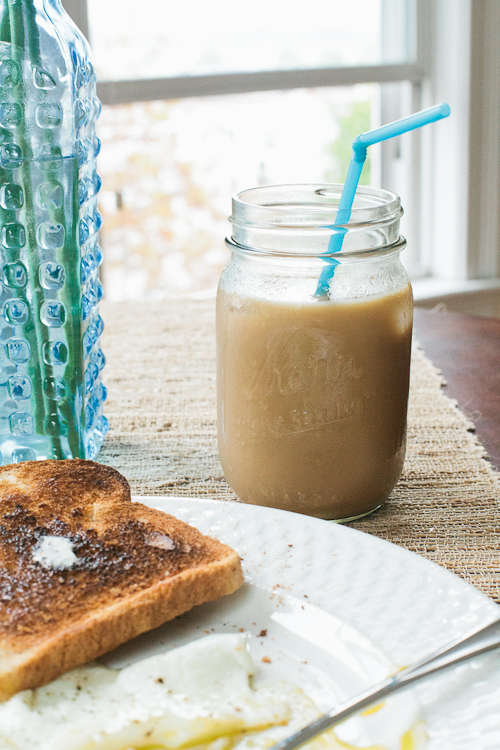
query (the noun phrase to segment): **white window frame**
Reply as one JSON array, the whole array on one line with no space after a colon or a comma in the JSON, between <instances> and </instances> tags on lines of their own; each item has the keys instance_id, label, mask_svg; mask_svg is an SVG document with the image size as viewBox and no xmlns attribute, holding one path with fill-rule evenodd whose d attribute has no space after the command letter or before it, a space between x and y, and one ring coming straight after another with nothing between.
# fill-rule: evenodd
<instances>
[{"instance_id":1,"label":"white window frame","mask_svg":"<svg viewBox=\"0 0 500 750\"><path fill-rule=\"evenodd\" d=\"M260 72L98 82L98 94L103 104L114 104L310 87L347 86L362 83L386 84L407 82L395 97L393 86L381 86L381 118L384 122L441 101L448 101L452 114L444 126L431 126L384 144L380 161L382 181L393 185L389 177L398 159L406 159L409 167L404 187L404 203L409 208L412 244L419 250L410 255L416 298L426 299L463 291L500 288L500 43L500 0L410 0L413 17L415 59L412 63L303 70L277 70ZM63 5L84 34L89 39L87 0L63 0ZM387 19L395 18L401 6L400 0L384 0L384 43L393 49L399 41Z\"/></svg>"},{"instance_id":2,"label":"white window frame","mask_svg":"<svg viewBox=\"0 0 500 750\"><path fill-rule=\"evenodd\" d=\"M449 101L452 113L445 128L423 129L422 172L425 191L421 201L422 222L422 252L428 271L427 278L414 284L417 298L431 300L445 297L450 294L500 288L500 75L500 3L496 0L418 0L425 24L420 30L423 36L421 48L430 65L423 86L423 106L442 100Z\"/></svg>"}]
</instances>

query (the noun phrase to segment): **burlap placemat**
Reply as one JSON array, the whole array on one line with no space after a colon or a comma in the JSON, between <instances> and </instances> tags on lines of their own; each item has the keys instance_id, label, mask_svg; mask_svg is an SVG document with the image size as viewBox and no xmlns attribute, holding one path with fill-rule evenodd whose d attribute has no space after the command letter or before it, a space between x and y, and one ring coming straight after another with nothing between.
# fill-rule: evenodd
<instances>
[{"instance_id":1,"label":"burlap placemat","mask_svg":"<svg viewBox=\"0 0 500 750\"><path fill-rule=\"evenodd\" d=\"M176 495L231 500L237 500L224 478L217 454L216 425L214 301L164 300L164 301L104 304L102 312L106 323L103 344L107 358L105 378L109 393L106 411L111 428L99 457L99 461L113 466L127 477L135 494ZM352 526L403 546L448 568L500 602L500 479L486 459L485 452L472 433L473 425L441 390L442 378L423 352L413 346L407 457L402 476L390 499L381 510Z\"/></svg>"}]
</instances>

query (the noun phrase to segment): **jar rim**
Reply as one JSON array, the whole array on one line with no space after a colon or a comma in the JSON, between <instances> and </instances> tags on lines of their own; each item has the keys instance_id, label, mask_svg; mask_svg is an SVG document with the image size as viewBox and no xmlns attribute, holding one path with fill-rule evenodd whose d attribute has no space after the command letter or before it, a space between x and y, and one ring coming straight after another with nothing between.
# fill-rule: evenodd
<instances>
[{"instance_id":1,"label":"jar rim","mask_svg":"<svg viewBox=\"0 0 500 750\"><path fill-rule=\"evenodd\" d=\"M405 248L407 244L406 238L400 234L397 239L392 243L356 251L338 253L297 251L292 252L275 248L258 248L254 246L244 245L229 237L225 238L226 247L234 254L244 257L252 258L268 258L272 257L283 260L306 260L310 261L319 260L323 263L325 259L332 258L344 261L351 260L358 260L367 261L384 258L401 253Z\"/></svg>"},{"instance_id":2,"label":"jar rim","mask_svg":"<svg viewBox=\"0 0 500 750\"><path fill-rule=\"evenodd\" d=\"M353 229L372 224L399 219L403 213L399 196L392 192L384 189L358 186L348 222L341 224L335 224L337 212L343 185L334 183L317 184L313 183L297 183L260 186L246 189L235 194L232 199L232 213L228 220L234 225L268 228L272 227L295 228L329 228L333 225L342 226Z\"/></svg>"}]
</instances>

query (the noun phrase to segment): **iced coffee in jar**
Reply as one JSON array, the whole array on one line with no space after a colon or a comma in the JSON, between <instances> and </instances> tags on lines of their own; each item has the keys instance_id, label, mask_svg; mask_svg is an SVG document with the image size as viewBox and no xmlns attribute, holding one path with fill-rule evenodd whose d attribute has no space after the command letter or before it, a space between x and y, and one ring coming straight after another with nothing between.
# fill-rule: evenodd
<instances>
[{"instance_id":1,"label":"iced coffee in jar","mask_svg":"<svg viewBox=\"0 0 500 750\"><path fill-rule=\"evenodd\" d=\"M338 520L353 519L372 512L386 500L398 480L404 462L413 305L411 287L399 257L406 244L398 232L402 211L398 195L382 190L358 187L349 223L340 228L334 224L342 185L292 185L262 187L243 191L233 199L232 236L227 241L232 255L220 279L217 301L218 444L221 462L227 481L242 501ZM332 235L342 234L341 250L332 254Z\"/></svg>"}]
</instances>

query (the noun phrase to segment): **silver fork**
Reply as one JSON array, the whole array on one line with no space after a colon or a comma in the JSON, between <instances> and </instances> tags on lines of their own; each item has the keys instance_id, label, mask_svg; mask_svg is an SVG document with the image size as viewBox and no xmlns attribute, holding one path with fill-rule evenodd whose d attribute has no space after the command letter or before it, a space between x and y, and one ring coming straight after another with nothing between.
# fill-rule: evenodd
<instances>
[{"instance_id":1,"label":"silver fork","mask_svg":"<svg viewBox=\"0 0 500 750\"><path fill-rule=\"evenodd\" d=\"M475 631L452 642L428 656L414 663L329 712L289 737L275 744L270 750L293 750L332 726L346 719L355 713L418 681L438 672L495 649L500 645L500 618L482 629Z\"/></svg>"}]
</instances>

